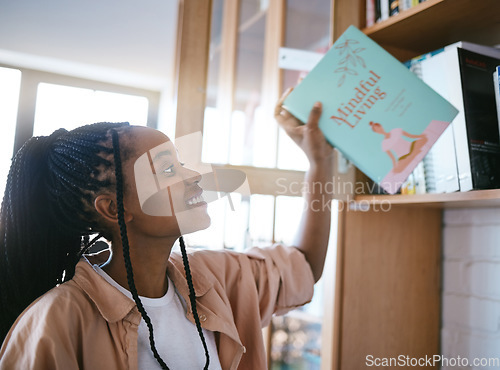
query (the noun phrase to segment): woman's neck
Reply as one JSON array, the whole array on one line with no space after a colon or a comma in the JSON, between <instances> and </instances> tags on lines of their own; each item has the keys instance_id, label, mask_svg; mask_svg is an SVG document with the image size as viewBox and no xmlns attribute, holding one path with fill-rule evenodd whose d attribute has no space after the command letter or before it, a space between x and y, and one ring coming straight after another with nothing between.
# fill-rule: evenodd
<instances>
[{"instance_id":1,"label":"woman's neck","mask_svg":"<svg viewBox=\"0 0 500 370\"><path fill-rule=\"evenodd\" d=\"M168 281L166 277L169 256L175 239L171 240L137 240L137 238L133 238L129 240L129 249L134 281L138 295L150 298L158 298L163 296L166 292L168 288ZM112 243L112 256L106 264L102 266L103 270L120 285L126 289L130 290L127 278L127 271L124 260L123 253L123 249L121 243Z\"/></svg>"}]
</instances>

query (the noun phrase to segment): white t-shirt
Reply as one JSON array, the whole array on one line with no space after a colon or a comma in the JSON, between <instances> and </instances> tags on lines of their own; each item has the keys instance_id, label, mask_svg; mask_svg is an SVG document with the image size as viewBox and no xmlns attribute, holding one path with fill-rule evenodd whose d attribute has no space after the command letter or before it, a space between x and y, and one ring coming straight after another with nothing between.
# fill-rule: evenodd
<instances>
[{"instance_id":1,"label":"white t-shirt","mask_svg":"<svg viewBox=\"0 0 500 370\"><path fill-rule=\"evenodd\" d=\"M186 311L184 299L179 296L171 280L167 276L168 282L168 289L164 297L156 298L139 297L153 325L155 345L158 352L163 360L171 370L196 369L203 369L206 361L204 348L195 325L186 318ZM160 365L154 357L150 345L148 328L142 317L138 330L138 368L146 370L161 369ZM210 359L209 370L220 370L221 366L219 360L213 331L202 330L208 347ZM94 265L95 270L105 279L132 300L132 294L116 282L98 266Z\"/></svg>"}]
</instances>

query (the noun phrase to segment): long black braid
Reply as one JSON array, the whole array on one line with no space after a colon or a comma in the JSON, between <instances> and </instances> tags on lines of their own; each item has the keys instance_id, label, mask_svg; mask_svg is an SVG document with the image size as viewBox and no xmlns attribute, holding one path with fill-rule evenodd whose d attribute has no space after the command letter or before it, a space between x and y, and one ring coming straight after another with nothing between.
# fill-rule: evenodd
<instances>
[{"instance_id":1,"label":"long black braid","mask_svg":"<svg viewBox=\"0 0 500 370\"><path fill-rule=\"evenodd\" d=\"M110 129L120 129L129 123L98 123L81 127L70 132L62 129L47 137L34 137L28 140L13 158L6 185L0 216L0 339L3 343L5 336L18 315L34 300L55 286L72 277L83 245L89 235L101 232L106 236L107 231L101 228L98 216L92 203L96 192L103 189L114 190L112 171L105 171L114 164L108 159L112 154L109 133Z\"/></svg>"},{"instance_id":2,"label":"long black braid","mask_svg":"<svg viewBox=\"0 0 500 370\"><path fill-rule=\"evenodd\" d=\"M122 163L121 158L118 131L112 130L112 138L114 155L116 184L116 191L118 219L122 243L124 260L127 273L127 279L130 291L141 315L147 326L149 331L149 336L150 346L154 356L157 361L163 369L168 369L168 367L159 354L156 348L154 339L153 326L151 320L144 307L137 292L133 276L133 269L130 257L129 244L124 214L123 193L123 184ZM196 307L195 293L192 281L192 277L186 252L183 237L180 237L181 248L186 276L189 288L189 292L191 307L197 329L205 351L206 361L204 369L208 370L209 362L209 354L206 342L202 330Z\"/></svg>"},{"instance_id":3,"label":"long black braid","mask_svg":"<svg viewBox=\"0 0 500 370\"><path fill-rule=\"evenodd\" d=\"M192 277L189 265L186 249L183 237L181 235L180 240L180 244L183 261L185 271L189 289L190 295L189 293L190 299L191 307L198 332L204 347L206 359L206 363L204 369L207 370L209 365L209 354L207 346L202 330L197 310L195 295L194 286L193 287Z\"/></svg>"}]
</instances>

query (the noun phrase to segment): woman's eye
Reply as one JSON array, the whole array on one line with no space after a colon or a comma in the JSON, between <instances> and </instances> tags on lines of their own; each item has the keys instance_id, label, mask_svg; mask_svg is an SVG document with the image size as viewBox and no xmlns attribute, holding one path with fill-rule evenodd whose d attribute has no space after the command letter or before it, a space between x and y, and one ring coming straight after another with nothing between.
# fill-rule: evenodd
<instances>
[{"instance_id":1,"label":"woman's eye","mask_svg":"<svg viewBox=\"0 0 500 370\"><path fill-rule=\"evenodd\" d=\"M168 167L162 171L163 174L168 175L173 174L174 172L174 166L172 165Z\"/></svg>"}]
</instances>

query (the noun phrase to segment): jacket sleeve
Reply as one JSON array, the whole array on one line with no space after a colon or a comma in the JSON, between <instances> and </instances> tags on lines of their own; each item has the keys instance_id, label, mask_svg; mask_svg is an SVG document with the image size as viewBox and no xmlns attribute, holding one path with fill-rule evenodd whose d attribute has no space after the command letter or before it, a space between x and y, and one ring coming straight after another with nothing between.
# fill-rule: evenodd
<instances>
[{"instance_id":1,"label":"jacket sleeve","mask_svg":"<svg viewBox=\"0 0 500 370\"><path fill-rule=\"evenodd\" d=\"M61 325L58 313L61 306L72 304L61 299L55 304L44 297L36 301L17 319L4 341L0 353L0 369L28 369L33 370L42 369L65 370L78 369L79 366L73 343L74 339L67 328L72 326Z\"/></svg>"},{"instance_id":2,"label":"jacket sleeve","mask_svg":"<svg viewBox=\"0 0 500 370\"><path fill-rule=\"evenodd\" d=\"M267 326L271 319L273 313L281 315L293 309L303 305L311 301L314 291L314 278L309 264L306 260L304 255L297 248L284 246L279 244L269 248L253 248L247 252L252 267L253 275L256 281L259 298L261 315L263 322L263 326Z\"/></svg>"},{"instance_id":3,"label":"jacket sleeve","mask_svg":"<svg viewBox=\"0 0 500 370\"><path fill-rule=\"evenodd\" d=\"M204 251L196 252L192 255L193 269L210 270L209 275L216 276L217 284L221 283L232 308L232 313L237 320L253 317L255 309L263 327L268 325L273 314L283 314L292 309L309 302L313 296L314 286L314 278L310 267L304 256L298 249L278 244L268 248L253 248L244 253L238 253L227 251Z\"/></svg>"}]
</instances>

